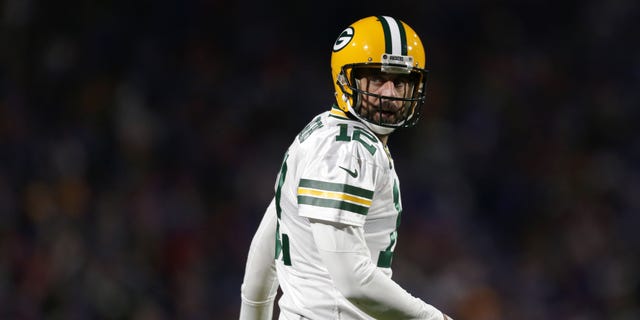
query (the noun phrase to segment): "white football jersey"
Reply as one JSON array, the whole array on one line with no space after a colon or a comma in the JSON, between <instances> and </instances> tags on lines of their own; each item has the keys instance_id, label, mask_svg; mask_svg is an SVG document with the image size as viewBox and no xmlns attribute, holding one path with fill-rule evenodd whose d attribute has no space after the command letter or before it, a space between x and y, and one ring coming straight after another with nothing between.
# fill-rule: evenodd
<instances>
[{"instance_id":1,"label":"white football jersey","mask_svg":"<svg viewBox=\"0 0 640 320\"><path fill-rule=\"evenodd\" d=\"M360 122L349 118L344 112L335 107L317 116L298 134L286 153L275 186L275 208L278 219L276 239L276 266L278 279L284 293L279 302L282 319L372 319L351 304L333 285L329 274L323 266L314 241L308 218L363 227L366 241L372 260L387 276L391 276L391 260L396 243L397 229L402 211L399 184L392 159L385 145L367 128Z\"/></svg>"}]
</instances>

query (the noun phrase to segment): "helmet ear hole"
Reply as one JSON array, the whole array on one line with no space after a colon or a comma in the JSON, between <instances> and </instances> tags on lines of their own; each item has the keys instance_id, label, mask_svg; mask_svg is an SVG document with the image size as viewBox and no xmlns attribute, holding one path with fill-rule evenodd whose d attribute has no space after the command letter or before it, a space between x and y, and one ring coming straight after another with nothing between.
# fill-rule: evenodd
<instances>
[{"instance_id":1,"label":"helmet ear hole","mask_svg":"<svg viewBox=\"0 0 640 320\"><path fill-rule=\"evenodd\" d=\"M346 86L348 83L345 75L344 72L341 72L338 76L338 83L343 86Z\"/></svg>"}]
</instances>

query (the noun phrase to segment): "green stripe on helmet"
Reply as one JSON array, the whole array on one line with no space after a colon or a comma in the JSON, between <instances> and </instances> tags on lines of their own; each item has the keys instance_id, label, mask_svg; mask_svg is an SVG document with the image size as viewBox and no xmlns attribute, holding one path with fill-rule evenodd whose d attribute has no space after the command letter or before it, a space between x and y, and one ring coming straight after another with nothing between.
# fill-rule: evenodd
<instances>
[{"instance_id":1,"label":"green stripe on helmet","mask_svg":"<svg viewBox=\"0 0 640 320\"><path fill-rule=\"evenodd\" d=\"M381 23L383 30L385 41L385 53L392 54L392 41L390 29L388 23L384 17L382 16L377 16L378 19Z\"/></svg>"},{"instance_id":2,"label":"green stripe on helmet","mask_svg":"<svg viewBox=\"0 0 640 320\"><path fill-rule=\"evenodd\" d=\"M396 21L398 25L401 39L401 54L404 56L408 55L407 44L406 32L404 26L401 21L397 20Z\"/></svg>"}]
</instances>

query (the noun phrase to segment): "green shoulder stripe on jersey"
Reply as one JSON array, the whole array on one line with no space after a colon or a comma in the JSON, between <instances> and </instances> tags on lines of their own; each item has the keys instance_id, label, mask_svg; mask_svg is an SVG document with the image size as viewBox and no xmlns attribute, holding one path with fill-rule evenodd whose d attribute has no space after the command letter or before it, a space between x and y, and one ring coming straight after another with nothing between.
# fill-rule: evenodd
<instances>
[{"instance_id":1,"label":"green shoulder stripe on jersey","mask_svg":"<svg viewBox=\"0 0 640 320\"><path fill-rule=\"evenodd\" d=\"M328 208L334 208L348 211L363 215L367 214L369 208L351 203L346 202L337 200L327 199L305 196L298 196L298 203Z\"/></svg>"},{"instance_id":2,"label":"green shoulder stripe on jersey","mask_svg":"<svg viewBox=\"0 0 640 320\"><path fill-rule=\"evenodd\" d=\"M309 188L324 191L337 192L356 196L372 200L374 192L373 191L345 184L334 183L315 180L305 179L301 179L298 187Z\"/></svg>"}]
</instances>

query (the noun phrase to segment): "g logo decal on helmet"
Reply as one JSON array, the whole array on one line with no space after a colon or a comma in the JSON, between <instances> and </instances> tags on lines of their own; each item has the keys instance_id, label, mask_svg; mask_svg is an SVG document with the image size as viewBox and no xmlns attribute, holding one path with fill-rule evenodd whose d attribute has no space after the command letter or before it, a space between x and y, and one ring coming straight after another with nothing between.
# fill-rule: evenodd
<instances>
[{"instance_id":1,"label":"g logo decal on helmet","mask_svg":"<svg viewBox=\"0 0 640 320\"><path fill-rule=\"evenodd\" d=\"M338 38L334 44L333 49L334 52L338 51L342 49L346 46L347 46L349 42L353 39L354 29L351 27L349 27L343 31Z\"/></svg>"}]
</instances>

